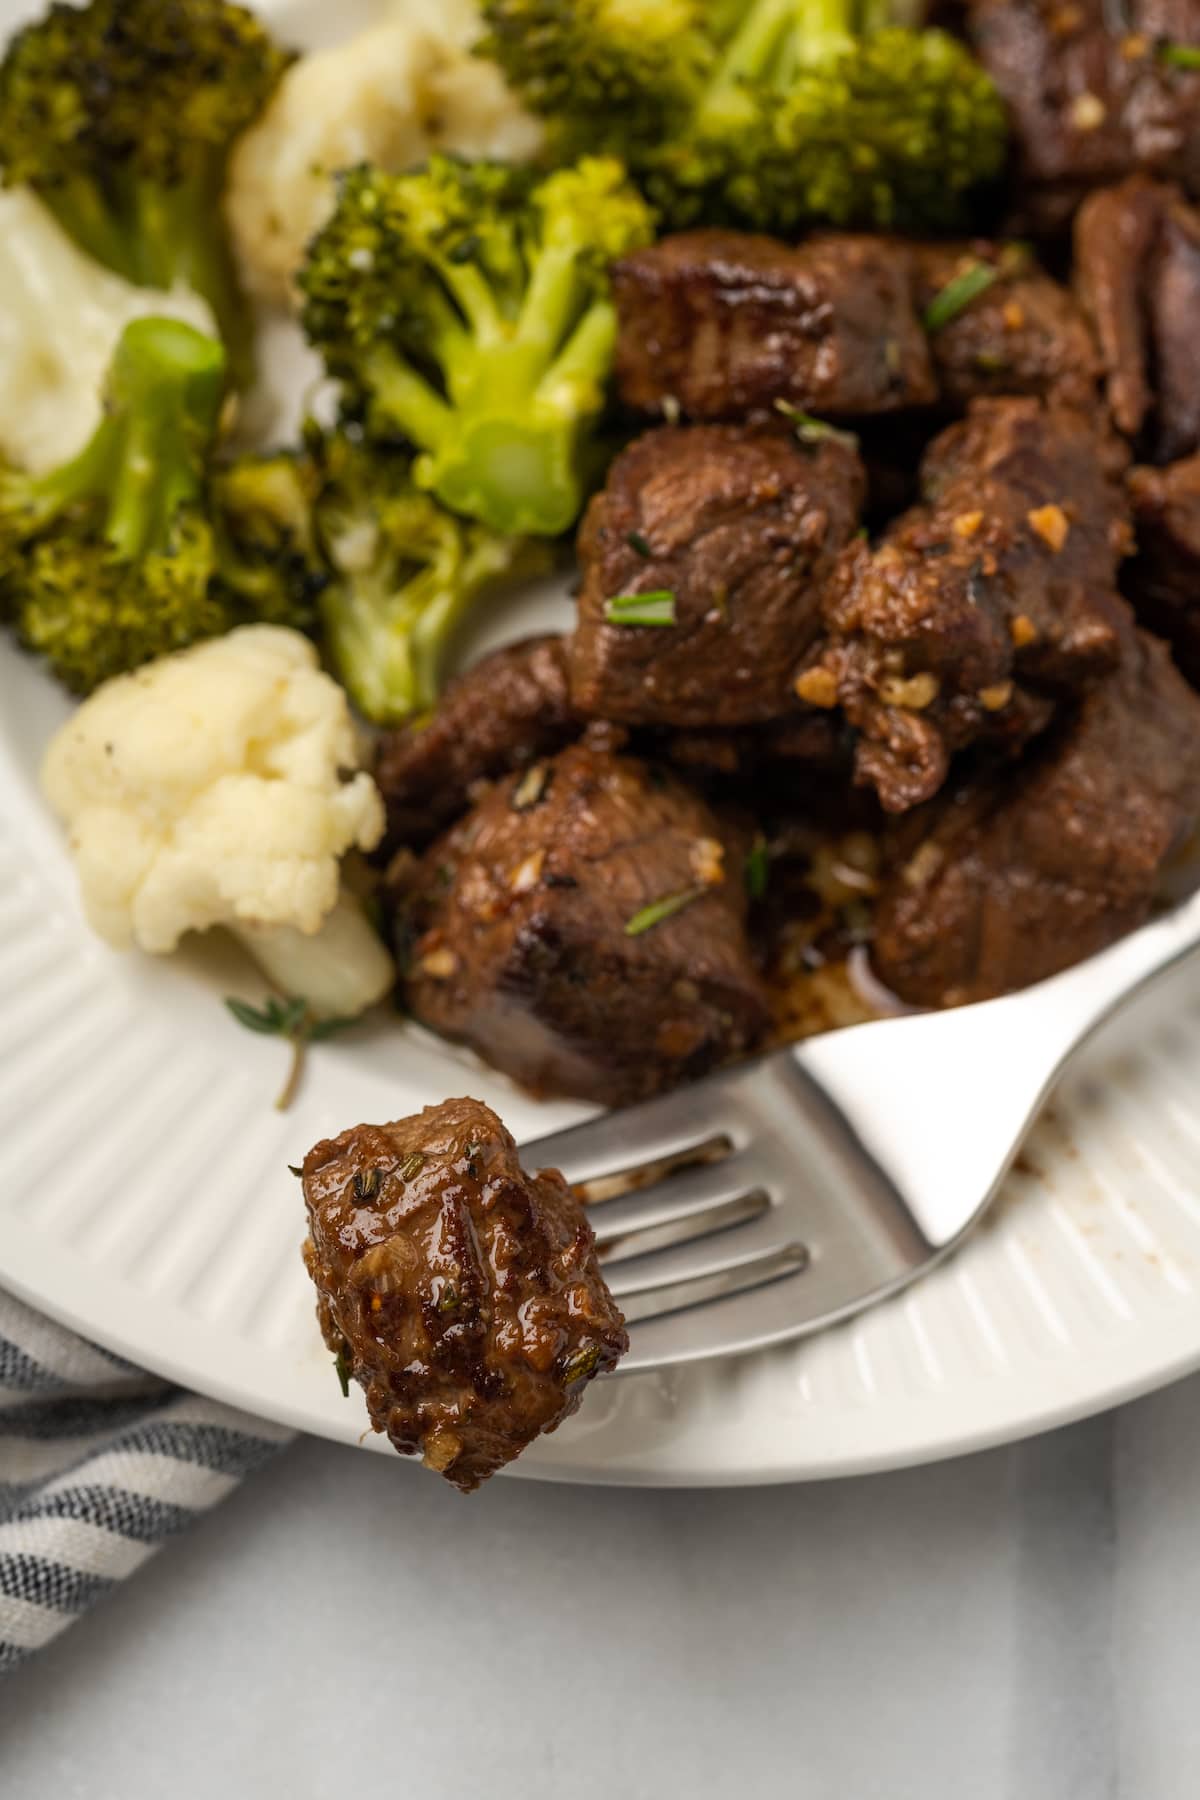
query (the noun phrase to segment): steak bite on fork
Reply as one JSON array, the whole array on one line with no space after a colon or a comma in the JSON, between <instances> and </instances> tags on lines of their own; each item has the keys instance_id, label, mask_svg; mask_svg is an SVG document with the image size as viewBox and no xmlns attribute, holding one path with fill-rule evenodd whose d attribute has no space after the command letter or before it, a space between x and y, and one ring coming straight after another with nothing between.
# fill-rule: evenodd
<instances>
[{"instance_id":1,"label":"steak bite on fork","mask_svg":"<svg viewBox=\"0 0 1200 1800\"><path fill-rule=\"evenodd\" d=\"M599 1271L593 1233L578 1199L555 1169L526 1174L512 1138L493 1111L474 1099L454 1099L384 1126L360 1125L315 1146L303 1161L303 1182L309 1229L303 1259L317 1289L319 1325L344 1381L351 1375L364 1388L371 1425L404 1454L417 1454L454 1485L467 1493L576 1411L591 1378L614 1367L629 1345L623 1319Z\"/></svg>"}]
</instances>

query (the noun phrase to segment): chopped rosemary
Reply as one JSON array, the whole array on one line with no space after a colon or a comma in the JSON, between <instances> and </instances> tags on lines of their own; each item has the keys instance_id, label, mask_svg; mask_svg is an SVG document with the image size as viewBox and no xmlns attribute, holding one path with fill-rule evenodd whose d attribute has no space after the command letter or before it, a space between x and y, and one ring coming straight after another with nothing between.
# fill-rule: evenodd
<instances>
[{"instance_id":1,"label":"chopped rosemary","mask_svg":"<svg viewBox=\"0 0 1200 1800\"><path fill-rule=\"evenodd\" d=\"M605 601L603 610L606 621L615 625L668 627L676 624L676 596L671 590L658 590L645 593L620 595Z\"/></svg>"},{"instance_id":2,"label":"chopped rosemary","mask_svg":"<svg viewBox=\"0 0 1200 1800\"><path fill-rule=\"evenodd\" d=\"M287 1166L289 1170L297 1179L303 1179L303 1167L296 1165L289 1164Z\"/></svg>"},{"instance_id":3,"label":"chopped rosemary","mask_svg":"<svg viewBox=\"0 0 1200 1800\"><path fill-rule=\"evenodd\" d=\"M627 921L624 930L626 936L633 937L643 934L683 910L709 890L706 885L699 885L665 897L649 904L637 912Z\"/></svg>"},{"instance_id":4,"label":"chopped rosemary","mask_svg":"<svg viewBox=\"0 0 1200 1800\"><path fill-rule=\"evenodd\" d=\"M747 892L752 899L761 901L767 890L770 871L770 861L766 839L760 834L755 840L745 859L744 868L744 879Z\"/></svg>"},{"instance_id":5,"label":"chopped rosemary","mask_svg":"<svg viewBox=\"0 0 1200 1800\"><path fill-rule=\"evenodd\" d=\"M802 444L815 445L828 441L841 444L848 448L857 450L860 440L855 433L841 429L806 412L783 399L777 399L774 408L789 421L797 438Z\"/></svg>"},{"instance_id":6,"label":"chopped rosemary","mask_svg":"<svg viewBox=\"0 0 1200 1800\"><path fill-rule=\"evenodd\" d=\"M225 1003L232 1016L245 1028L259 1034L281 1037L292 1045L292 1056L287 1077L275 1103L277 1110L286 1111L295 1099L303 1072L306 1051L309 1044L324 1041L357 1022L349 1018L318 1018L311 1013L307 1000L302 997L270 997L260 1009L234 997L226 996Z\"/></svg>"},{"instance_id":7,"label":"chopped rosemary","mask_svg":"<svg viewBox=\"0 0 1200 1800\"><path fill-rule=\"evenodd\" d=\"M1160 61L1170 66L1185 70L1200 70L1200 46L1196 46L1167 41L1159 44L1157 48L1157 54Z\"/></svg>"},{"instance_id":8,"label":"chopped rosemary","mask_svg":"<svg viewBox=\"0 0 1200 1800\"><path fill-rule=\"evenodd\" d=\"M399 1174L402 1180L407 1181L413 1179L423 1168L425 1161L424 1154L418 1151L410 1154L400 1167Z\"/></svg>"},{"instance_id":9,"label":"chopped rosemary","mask_svg":"<svg viewBox=\"0 0 1200 1800\"><path fill-rule=\"evenodd\" d=\"M354 1192L358 1199L365 1200L373 1198L378 1194L381 1180L381 1173L379 1167L373 1167L365 1171L356 1171L353 1180Z\"/></svg>"},{"instance_id":10,"label":"chopped rosemary","mask_svg":"<svg viewBox=\"0 0 1200 1800\"><path fill-rule=\"evenodd\" d=\"M923 318L924 329L931 335L937 334L965 310L1000 278L1001 271L993 265L976 262L946 284L927 306Z\"/></svg>"},{"instance_id":11,"label":"chopped rosemary","mask_svg":"<svg viewBox=\"0 0 1200 1800\"><path fill-rule=\"evenodd\" d=\"M334 1360L334 1366L342 1393L343 1398L349 1398L349 1383L352 1370L352 1364L348 1355L349 1347L344 1341Z\"/></svg>"},{"instance_id":12,"label":"chopped rosemary","mask_svg":"<svg viewBox=\"0 0 1200 1800\"><path fill-rule=\"evenodd\" d=\"M653 555L652 547L644 536L639 531L631 531L626 534L626 542L637 554L645 559L650 559Z\"/></svg>"}]
</instances>

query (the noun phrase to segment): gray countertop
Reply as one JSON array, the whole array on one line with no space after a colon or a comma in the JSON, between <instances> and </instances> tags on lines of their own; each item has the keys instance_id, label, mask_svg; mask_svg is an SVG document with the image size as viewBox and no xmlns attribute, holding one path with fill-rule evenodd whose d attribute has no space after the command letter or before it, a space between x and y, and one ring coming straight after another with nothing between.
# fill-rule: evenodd
<instances>
[{"instance_id":1,"label":"gray countertop","mask_svg":"<svg viewBox=\"0 0 1200 1800\"><path fill-rule=\"evenodd\" d=\"M468 1502L412 1468L313 1441L299 1443L0 1689L0 1791L6 1800L331 1800L459 1800L476 1793L512 1800L792 1795L817 1800L1194 1800L1200 1789L1200 1378L1118 1412L1025 1445L927 1469L829 1485L726 1492L601 1491L501 1481Z\"/></svg>"}]
</instances>

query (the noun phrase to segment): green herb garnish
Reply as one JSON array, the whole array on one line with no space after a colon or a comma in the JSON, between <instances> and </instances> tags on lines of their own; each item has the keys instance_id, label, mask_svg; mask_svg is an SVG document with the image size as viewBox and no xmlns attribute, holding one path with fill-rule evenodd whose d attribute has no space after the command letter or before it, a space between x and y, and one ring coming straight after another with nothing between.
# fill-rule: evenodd
<instances>
[{"instance_id":1,"label":"green herb garnish","mask_svg":"<svg viewBox=\"0 0 1200 1800\"><path fill-rule=\"evenodd\" d=\"M292 1058L287 1077L275 1103L278 1110L286 1111L294 1100L303 1071L306 1050L309 1044L324 1041L357 1022L349 1018L320 1018L312 1014L305 998L271 996L260 1009L236 998L226 996L225 1003L232 1016L245 1028L259 1034L281 1037L292 1045Z\"/></svg>"},{"instance_id":2,"label":"green herb garnish","mask_svg":"<svg viewBox=\"0 0 1200 1800\"><path fill-rule=\"evenodd\" d=\"M349 1383L352 1370L352 1366L348 1353L348 1346L344 1341L334 1360L334 1366L342 1393L343 1398L349 1398Z\"/></svg>"},{"instance_id":3,"label":"green herb garnish","mask_svg":"<svg viewBox=\"0 0 1200 1800\"><path fill-rule=\"evenodd\" d=\"M379 1191L381 1179L381 1173L379 1167L373 1167L365 1171L356 1171L352 1181L356 1197L362 1200L367 1200L375 1197Z\"/></svg>"},{"instance_id":4,"label":"green herb garnish","mask_svg":"<svg viewBox=\"0 0 1200 1800\"><path fill-rule=\"evenodd\" d=\"M425 1161L424 1153L419 1152L412 1152L400 1167L399 1174L402 1180L407 1181L415 1177L423 1168Z\"/></svg>"},{"instance_id":5,"label":"green herb garnish","mask_svg":"<svg viewBox=\"0 0 1200 1800\"><path fill-rule=\"evenodd\" d=\"M770 867L770 857L765 837L758 835L745 859L744 868L744 880L746 889L750 897L755 900L761 900L765 895L769 881Z\"/></svg>"},{"instance_id":6,"label":"green herb garnish","mask_svg":"<svg viewBox=\"0 0 1200 1800\"><path fill-rule=\"evenodd\" d=\"M923 324L927 334L936 335L1000 279L1001 271L993 265L976 262L945 285L928 305L923 316Z\"/></svg>"},{"instance_id":7,"label":"green herb garnish","mask_svg":"<svg viewBox=\"0 0 1200 1800\"><path fill-rule=\"evenodd\" d=\"M626 534L626 542L638 555L646 559L652 558L653 550L647 539L639 531L631 531Z\"/></svg>"},{"instance_id":8,"label":"green herb garnish","mask_svg":"<svg viewBox=\"0 0 1200 1800\"><path fill-rule=\"evenodd\" d=\"M633 937L643 934L681 911L709 890L702 884L665 897L648 905L637 912L627 921L624 930L626 936Z\"/></svg>"},{"instance_id":9,"label":"green herb garnish","mask_svg":"<svg viewBox=\"0 0 1200 1800\"><path fill-rule=\"evenodd\" d=\"M657 590L652 592L616 596L605 601L603 610L606 622L624 626L673 626L676 622L676 595L671 590Z\"/></svg>"},{"instance_id":10,"label":"green herb garnish","mask_svg":"<svg viewBox=\"0 0 1200 1800\"><path fill-rule=\"evenodd\" d=\"M775 408L791 425L795 436L803 444L816 446L823 442L834 442L856 451L859 446L859 438L855 433L841 429L806 412L784 399L777 399L774 403Z\"/></svg>"},{"instance_id":11,"label":"green herb garnish","mask_svg":"<svg viewBox=\"0 0 1200 1800\"><path fill-rule=\"evenodd\" d=\"M1185 70L1200 70L1200 47L1167 41L1157 46L1157 55L1160 61L1173 67Z\"/></svg>"}]
</instances>

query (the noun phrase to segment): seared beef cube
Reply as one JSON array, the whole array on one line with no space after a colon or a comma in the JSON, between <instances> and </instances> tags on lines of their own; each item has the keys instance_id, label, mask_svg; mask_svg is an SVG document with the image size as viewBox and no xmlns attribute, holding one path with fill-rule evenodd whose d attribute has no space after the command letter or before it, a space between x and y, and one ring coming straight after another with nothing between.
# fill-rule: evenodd
<instances>
[{"instance_id":1,"label":"seared beef cube","mask_svg":"<svg viewBox=\"0 0 1200 1800\"><path fill-rule=\"evenodd\" d=\"M605 490L591 501L578 544L583 575L577 629L569 644L571 698L580 713L628 724L721 728L773 718L793 706L791 675L820 630L822 590L840 551L854 533L864 496L865 476L853 444L830 436L806 446L781 427L701 426L650 431L615 460ZM646 624L624 603L639 595L658 596L674 623Z\"/></svg>"},{"instance_id":2,"label":"seared beef cube","mask_svg":"<svg viewBox=\"0 0 1200 1800\"><path fill-rule=\"evenodd\" d=\"M1120 431L1141 442L1156 460L1170 461L1200 449L1200 215L1177 188L1135 176L1118 186L1093 195L1080 210L1075 229L1076 278L1081 298L1093 320L1107 375L1109 406Z\"/></svg>"},{"instance_id":3,"label":"seared beef cube","mask_svg":"<svg viewBox=\"0 0 1200 1800\"><path fill-rule=\"evenodd\" d=\"M690 730L669 733L661 742L661 753L675 766L701 782L744 782L769 770L790 773L849 774L852 734L838 713L808 709L794 701L795 710L765 724L724 730Z\"/></svg>"},{"instance_id":4,"label":"seared beef cube","mask_svg":"<svg viewBox=\"0 0 1200 1800\"><path fill-rule=\"evenodd\" d=\"M1126 570L1124 585L1144 623L1171 642L1178 663L1190 681L1200 686L1200 455L1162 469L1141 467L1132 471L1128 482L1135 524L1138 551Z\"/></svg>"},{"instance_id":5,"label":"seared beef cube","mask_svg":"<svg viewBox=\"0 0 1200 1800\"><path fill-rule=\"evenodd\" d=\"M1087 191L1139 170L1183 181L1192 192L1200 191L1200 72L1170 60L1169 45L1200 45L1200 0L1026 0L972 0L970 30L974 46L1008 104L1016 142L1016 192L1024 216L1036 228L1057 228Z\"/></svg>"},{"instance_id":6,"label":"seared beef cube","mask_svg":"<svg viewBox=\"0 0 1200 1800\"><path fill-rule=\"evenodd\" d=\"M555 635L531 638L492 653L448 685L432 718L384 734L377 747L374 775L387 806L387 849L425 844L468 807L476 784L523 766L566 745L583 729L570 704L564 639Z\"/></svg>"},{"instance_id":7,"label":"seared beef cube","mask_svg":"<svg viewBox=\"0 0 1200 1800\"><path fill-rule=\"evenodd\" d=\"M961 411L976 397L994 395L1032 395L1085 409L1095 401L1100 371L1095 345L1081 309L1068 290L1051 278L1020 247L983 241L914 245L918 309L930 325L930 344L943 406ZM929 313L958 279L977 270L997 272L991 284L940 324Z\"/></svg>"},{"instance_id":8,"label":"seared beef cube","mask_svg":"<svg viewBox=\"0 0 1200 1800\"><path fill-rule=\"evenodd\" d=\"M943 433L932 445L921 469L925 502L894 523L875 550L862 544L847 549L825 597L829 642L797 681L798 694L815 705L840 706L861 735L856 755L856 778L874 786L888 811L901 812L931 798L945 780L951 754L980 737L1018 748L1049 721L1052 695L1070 692L1115 666L1124 611L1115 589L1118 560L1129 544L1128 518L1119 481L1124 456L1091 417L1025 399L975 401L966 420Z\"/></svg>"},{"instance_id":9,"label":"seared beef cube","mask_svg":"<svg viewBox=\"0 0 1200 1800\"><path fill-rule=\"evenodd\" d=\"M743 847L731 842L704 801L663 770L580 743L527 773L498 783L476 809L427 851L409 899L409 922L414 935L407 990L413 1015L436 1031L470 1044L487 1060L536 1092L574 1095L615 1105L645 1097L754 1047L767 1025L767 1007L744 937Z\"/></svg>"},{"instance_id":10,"label":"seared beef cube","mask_svg":"<svg viewBox=\"0 0 1200 1800\"><path fill-rule=\"evenodd\" d=\"M1161 641L1131 630L1119 670L1099 684L1036 749L1028 763L968 783L931 809L927 829L890 880L876 914L874 962L880 977L896 994L917 1005L942 1006L989 998L1040 980L1102 949L1147 919L1167 860L1182 845L1200 818L1200 700L1183 681Z\"/></svg>"},{"instance_id":11,"label":"seared beef cube","mask_svg":"<svg viewBox=\"0 0 1200 1800\"><path fill-rule=\"evenodd\" d=\"M325 1342L365 1390L370 1421L402 1454L415 1454L467 1493L576 1411L592 1376L612 1369L629 1345L624 1323L598 1268L594 1237L579 1201L558 1171L524 1172L511 1136L491 1109L472 1099L456 1099L384 1126L359 1125L313 1147L303 1162L303 1185L310 1229L303 1256L318 1293L318 1318Z\"/></svg>"},{"instance_id":12,"label":"seared beef cube","mask_svg":"<svg viewBox=\"0 0 1200 1800\"><path fill-rule=\"evenodd\" d=\"M811 239L797 249L767 237L722 230L699 230L671 236L619 260L612 273L620 324L617 352L617 384L628 407L669 418L676 409L692 420L719 420L770 411L780 400L823 416L857 416L928 404L936 398L927 345L912 302L910 261L902 245L880 238L837 234Z\"/></svg>"}]
</instances>

